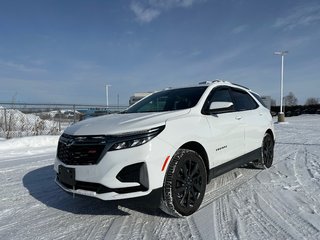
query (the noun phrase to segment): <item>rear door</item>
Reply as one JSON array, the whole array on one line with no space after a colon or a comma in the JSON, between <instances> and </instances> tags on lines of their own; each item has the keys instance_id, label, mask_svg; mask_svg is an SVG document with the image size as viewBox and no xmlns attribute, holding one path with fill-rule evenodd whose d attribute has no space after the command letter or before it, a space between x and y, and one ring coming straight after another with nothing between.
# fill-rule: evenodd
<instances>
[{"instance_id":1,"label":"rear door","mask_svg":"<svg viewBox=\"0 0 320 240\"><path fill-rule=\"evenodd\" d=\"M245 144L244 148L246 154L260 147L261 147L263 135L264 135L265 128L263 125L265 121L262 121L263 116L258 104L251 96L249 93L241 89L235 88L231 88L231 92L235 105L235 109L239 116L241 116L245 134Z\"/></svg>"}]
</instances>

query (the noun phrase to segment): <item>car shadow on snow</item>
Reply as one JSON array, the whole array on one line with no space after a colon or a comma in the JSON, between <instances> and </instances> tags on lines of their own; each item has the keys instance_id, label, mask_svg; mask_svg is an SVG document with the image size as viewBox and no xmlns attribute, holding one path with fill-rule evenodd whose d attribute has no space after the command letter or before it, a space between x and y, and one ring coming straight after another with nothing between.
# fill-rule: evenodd
<instances>
[{"instance_id":1,"label":"car shadow on snow","mask_svg":"<svg viewBox=\"0 0 320 240\"><path fill-rule=\"evenodd\" d=\"M129 215L131 214L125 210L121 210L122 207L145 214L170 218L171 217L163 213L160 209L153 207L145 207L149 204L148 199L142 198L121 200L105 201L89 197L82 197L76 196L75 198L58 187L54 180L55 178L55 173L53 170L53 165L49 165L29 172L23 177L23 185L29 191L30 195L47 206L53 208L67 212L70 212L76 214L101 215L118 215L122 216Z\"/></svg>"}]
</instances>

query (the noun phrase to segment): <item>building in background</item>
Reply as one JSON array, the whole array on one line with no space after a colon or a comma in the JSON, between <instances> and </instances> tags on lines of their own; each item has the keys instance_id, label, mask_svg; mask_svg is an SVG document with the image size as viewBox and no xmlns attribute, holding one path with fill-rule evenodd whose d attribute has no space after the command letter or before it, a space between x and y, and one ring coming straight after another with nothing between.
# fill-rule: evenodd
<instances>
[{"instance_id":1,"label":"building in background","mask_svg":"<svg viewBox=\"0 0 320 240\"><path fill-rule=\"evenodd\" d=\"M143 98L151 94L153 92L141 92L139 93L134 93L134 95L130 97L129 102L130 107L132 105Z\"/></svg>"},{"instance_id":2,"label":"building in background","mask_svg":"<svg viewBox=\"0 0 320 240\"><path fill-rule=\"evenodd\" d=\"M272 100L271 102L271 97L269 96L261 96L261 98L269 110L271 109L271 104Z\"/></svg>"}]
</instances>

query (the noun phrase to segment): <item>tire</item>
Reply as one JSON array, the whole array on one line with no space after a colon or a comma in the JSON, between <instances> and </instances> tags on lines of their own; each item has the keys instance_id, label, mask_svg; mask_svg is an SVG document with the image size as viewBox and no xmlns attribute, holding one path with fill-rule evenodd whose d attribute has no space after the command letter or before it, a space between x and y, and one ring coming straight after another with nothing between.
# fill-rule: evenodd
<instances>
[{"instance_id":1,"label":"tire","mask_svg":"<svg viewBox=\"0 0 320 240\"><path fill-rule=\"evenodd\" d=\"M163 211L170 215L178 217L191 215L199 208L202 202L205 192L207 181L207 175L206 168L202 159L201 156L194 151L185 149L179 149L173 157L168 167L164 181L162 196L160 207Z\"/></svg>"},{"instance_id":2,"label":"tire","mask_svg":"<svg viewBox=\"0 0 320 240\"><path fill-rule=\"evenodd\" d=\"M257 168L262 169L269 168L272 166L274 154L274 140L272 136L268 133L267 132L264 136L261 149L261 159L258 160L253 162L253 165Z\"/></svg>"}]
</instances>

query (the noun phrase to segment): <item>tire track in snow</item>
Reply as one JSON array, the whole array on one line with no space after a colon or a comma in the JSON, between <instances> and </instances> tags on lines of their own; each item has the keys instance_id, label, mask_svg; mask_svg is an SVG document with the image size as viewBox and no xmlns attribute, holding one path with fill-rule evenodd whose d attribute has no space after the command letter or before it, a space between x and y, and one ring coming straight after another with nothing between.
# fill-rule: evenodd
<instances>
[{"instance_id":1,"label":"tire track in snow","mask_svg":"<svg viewBox=\"0 0 320 240\"><path fill-rule=\"evenodd\" d=\"M115 227L111 226L112 230L108 230L107 238L111 238L113 233L113 238L118 240L123 239L147 239L145 240L154 239L201 239L201 237L196 225L195 225L193 217L179 218L175 218L167 215L157 210L152 213L156 215L150 215L132 210L125 207L121 207L123 211L128 213L130 215L116 220L117 223Z\"/></svg>"},{"instance_id":2,"label":"tire track in snow","mask_svg":"<svg viewBox=\"0 0 320 240\"><path fill-rule=\"evenodd\" d=\"M291 207L275 194L272 191L260 189L259 191L261 195L264 200L269 202L273 202L273 208L277 213L278 211L278 215L282 217L284 223L285 223L291 226L292 228L297 230L297 236L301 235L301 237L307 237L311 239L319 234L319 230L312 224L308 221L306 219L302 218L300 214L291 208Z\"/></svg>"},{"instance_id":3,"label":"tire track in snow","mask_svg":"<svg viewBox=\"0 0 320 240\"><path fill-rule=\"evenodd\" d=\"M0 162L0 164L4 162L14 162L23 160L25 162L26 159L39 159L43 160L43 158L49 157L53 159L55 158L55 154L53 153L47 154L49 153L44 153L46 154L42 154L30 155L26 157L27 156L19 157L7 157L9 158L5 157L1 157Z\"/></svg>"},{"instance_id":4,"label":"tire track in snow","mask_svg":"<svg viewBox=\"0 0 320 240\"><path fill-rule=\"evenodd\" d=\"M319 204L320 200L319 189L319 180L314 177L316 176L320 176L319 169L320 171L320 166L319 161L320 157L309 150L315 147L304 144L293 144L298 146L298 149L295 145L295 150L294 155L291 155L286 164L289 167L288 172L292 168L293 172L290 176L294 176L296 179L287 181L285 179L281 182L281 187L286 190L297 192L304 198L298 199L300 208L313 214L315 211L319 216L320 212L320 208ZM311 206L314 209L310 209ZM285 175L286 178L289 177Z\"/></svg>"},{"instance_id":5,"label":"tire track in snow","mask_svg":"<svg viewBox=\"0 0 320 240\"><path fill-rule=\"evenodd\" d=\"M214 216L216 220L218 229L216 232L217 236L216 235L217 239L229 240L238 239L238 235L235 230L236 229L235 225L235 221L233 217L231 215L230 208L228 208L226 203L229 202L228 196L223 196L213 203L215 215Z\"/></svg>"},{"instance_id":6,"label":"tire track in snow","mask_svg":"<svg viewBox=\"0 0 320 240\"><path fill-rule=\"evenodd\" d=\"M12 166L5 167L0 169L0 173L7 173L19 170L23 171L27 170L31 170L35 168L42 167L48 165L53 164L54 159L52 158L48 158L46 159L42 159L40 160L27 162L27 160L25 163Z\"/></svg>"},{"instance_id":7,"label":"tire track in snow","mask_svg":"<svg viewBox=\"0 0 320 240\"><path fill-rule=\"evenodd\" d=\"M189 230L190 228L192 238L190 239L200 239L198 240L202 239L201 236L201 235L198 229L196 224L195 223L193 216L188 217L186 218L187 220L188 226L189 224Z\"/></svg>"},{"instance_id":8,"label":"tire track in snow","mask_svg":"<svg viewBox=\"0 0 320 240\"><path fill-rule=\"evenodd\" d=\"M274 221L274 216L269 216L271 208L263 209L257 201L257 193L253 192L250 193L243 188L235 191L230 195L231 201L235 205L236 209L236 215L237 221L241 223L240 238L251 239L292 239L288 231L284 230L281 226L281 223Z\"/></svg>"},{"instance_id":9,"label":"tire track in snow","mask_svg":"<svg viewBox=\"0 0 320 240\"><path fill-rule=\"evenodd\" d=\"M124 217L124 220L122 221L121 226L117 235L115 239L116 240L124 239L128 239L129 238L134 240L139 239L144 239L146 238L142 235L143 221L141 218L129 215L129 216Z\"/></svg>"},{"instance_id":10,"label":"tire track in snow","mask_svg":"<svg viewBox=\"0 0 320 240\"><path fill-rule=\"evenodd\" d=\"M320 186L320 158L318 155L308 152L306 148L305 150L305 163L308 168L309 169L307 169L310 176L316 185Z\"/></svg>"},{"instance_id":11,"label":"tire track in snow","mask_svg":"<svg viewBox=\"0 0 320 240\"><path fill-rule=\"evenodd\" d=\"M242 168L238 168L215 178L211 180L211 181L207 186L205 197L204 196L203 202L200 208L203 208L210 204L214 201L220 198L234 189L241 186L241 185L245 183L251 179L260 172L263 170L256 169Z\"/></svg>"},{"instance_id":12,"label":"tire track in snow","mask_svg":"<svg viewBox=\"0 0 320 240\"><path fill-rule=\"evenodd\" d=\"M253 174L252 169L240 169L239 171L246 177L241 176L235 177L232 182L224 181L227 183L225 186L221 186L215 190L213 185L210 190L211 182L208 186L209 189L207 193L206 192L207 199L204 199L204 205L202 208L208 205L213 201L214 210L214 214L215 218L219 211L217 205L220 204L221 206L221 199L226 198L225 194L230 193L231 189L236 189L243 184L247 182L261 172L261 170L255 170L259 172ZM282 222L273 221L272 216L268 216L267 212L262 211L258 206L255 209L251 211L255 217L253 222L260 222L260 230L256 230L255 234L252 233L253 236L258 236L258 238L264 236L270 238L276 236L283 239L293 239L290 236L289 231L281 227ZM296 149L292 150L291 146L286 146L286 148L291 149L291 151L287 151L287 153L278 157L274 165L277 165L288 160L293 157L296 153ZM236 224L233 225L235 231L231 238L236 238L243 235L243 227L241 223L241 219L239 219L238 230ZM263 225L273 226L267 231L263 226ZM215 178L211 181L223 182L223 180ZM217 240L222 237L216 236ZM224 218L220 216L220 220ZM217 225L220 230L219 224ZM226 174L232 174L231 172ZM269 205L266 202L265 205ZM228 211L224 209L223 211ZM246 239L248 236L246 234ZM277 147L280 148L280 146ZM219 231L216 232L219 233Z\"/></svg>"},{"instance_id":13,"label":"tire track in snow","mask_svg":"<svg viewBox=\"0 0 320 240\"><path fill-rule=\"evenodd\" d=\"M295 172L295 176L300 187L292 190L299 192L303 196L296 200L299 201L299 209L300 209L310 216L308 219L319 231L318 236L320 239L320 225L319 220L312 217L317 215L319 218L320 212L320 208L319 204L320 200L319 185L319 179L316 177L319 176L320 165L318 161L319 161L319 156L309 151L310 147L303 146L305 147L301 147L297 154L293 167Z\"/></svg>"},{"instance_id":14,"label":"tire track in snow","mask_svg":"<svg viewBox=\"0 0 320 240\"><path fill-rule=\"evenodd\" d=\"M302 217L300 212L296 212L300 209L294 209L283 200L287 198L287 194L284 196L286 190L289 190L288 194L294 188L291 187L292 183L298 182L297 173L295 165L297 161L301 147L295 149L293 154L286 158L287 161L282 161L277 163L273 168L279 168L278 173L279 177L275 183L273 179L269 183L264 180L261 181L257 175L257 180L260 184L260 188L257 189L258 194L263 201L270 203L272 203L272 210L278 213L278 215L282 220L283 224L289 225L291 229L295 234L293 235L299 236L303 238L308 236L308 238L318 236L319 230L311 223ZM290 200L291 204L298 204L292 200L292 195ZM279 184L280 190L277 191L276 185ZM300 183L298 187L299 188L303 189L303 187ZM269 175L277 169L272 169ZM266 171L260 174L268 174ZM289 174L290 178L291 179L287 179ZM281 178L281 174L284 176ZM293 187L297 189L297 186ZM289 229L288 227L285 229Z\"/></svg>"}]
</instances>

